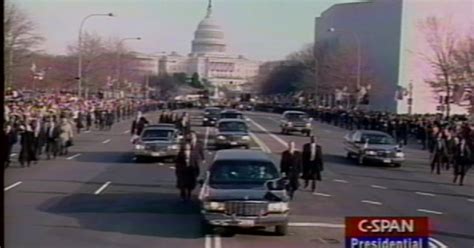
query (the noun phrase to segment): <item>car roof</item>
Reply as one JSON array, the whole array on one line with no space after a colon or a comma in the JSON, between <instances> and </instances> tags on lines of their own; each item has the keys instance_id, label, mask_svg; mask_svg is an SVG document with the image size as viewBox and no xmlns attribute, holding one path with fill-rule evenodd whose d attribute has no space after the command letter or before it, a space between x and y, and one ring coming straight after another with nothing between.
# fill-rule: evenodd
<instances>
[{"instance_id":1,"label":"car roof","mask_svg":"<svg viewBox=\"0 0 474 248\"><path fill-rule=\"evenodd\" d=\"M217 107L206 107L204 110L204 111L209 110L221 110L221 108Z\"/></svg>"},{"instance_id":2,"label":"car roof","mask_svg":"<svg viewBox=\"0 0 474 248\"><path fill-rule=\"evenodd\" d=\"M382 135L386 135L390 136L389 134L381 131L371 130L357 130L357 132L360 132L362 134L373 134Z\"/></svg>"},{"instance_id":3,"label":"car roof","mask_svg":"<svg viewBox=\"0 0 474 248\"><path fill-rule=\"evenodd\" d=\"M214 161L225 160L244 160L261 161L265 161L272 162L273 164L273 160L265 153L261 151L255 150L233 149L229 149L225 150L221 150L217 152L215 156Z\"/></svg>"},{"instance_id":4,"label":"car roof","mask_svg":"<svg viewBox=\"0 0 474 248\"><path fill-rule=\"evenodd\" d=\"M302 111L298 111L290 110L291 111L286 111L282 114L286 115L284 114L291 114L289 113L294 114L308 114Z\"/></svg>"},{"instance_id":5,"label":"car roof","mask_svg":"<svg viewBox=\"0 0 474 248\"><path fill-rule=\"evenodd\" d=\"M226 113L232 113L241 114L241 112L236 110L232 110L226 109L228 110L223 110L221 113L221 114Z\"/></svg>"},{"instance_id":6,"label":"car roof","mask_svg":"<svg viewBox=\"0 0 474 248\"><path fill-rule=\"evenodd\" d=\"M144 128L144 132L146 130L159 130L174 131L178 131L178 129L177 128L169 127L152 126L151 126L148 126Z\"/></svg>"},{"instance_id":7,"label":"car roof","mask_svg":"<svg viewBox=\"0 0 474 248\"><path fill-rule=\"evenodd\" d=\"M245 123L248 123L244 120L235 118L224 118L226 119L221 119L217 122L219 123L224 122L239 122L247 124Z\"/></svg>"},{"instance_id":8,"label":"car roof","mask_svg":"<svg viewBox=\"0 0 474 248\"><path fill-rule=\"evenodd\" d=\"M174 128L177 126L174 124L163 123L159 124L151 124L146 127L167 127Z\"/></svg>"}]
</instances>

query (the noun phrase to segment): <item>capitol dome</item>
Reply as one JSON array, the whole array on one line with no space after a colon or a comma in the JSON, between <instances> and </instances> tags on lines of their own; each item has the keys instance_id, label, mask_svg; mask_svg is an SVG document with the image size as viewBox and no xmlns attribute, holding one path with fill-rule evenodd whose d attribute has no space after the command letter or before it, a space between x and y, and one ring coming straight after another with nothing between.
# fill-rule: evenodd
<instances>
[{"instance_id":1,"label":"capitol dome","mask_svg":"<svg viewBox=\"0 0 474 248\"><path fill-rule=\"evenodd\" d=\"M211 16L212 12L212 6L210 0L209 3L206 17L200 22L194 34L194 38L192 42L192 53L196 54L211 53L224 53L226 46L224 38L224 34L216 20Z\"/></svg>"}]
</instances>

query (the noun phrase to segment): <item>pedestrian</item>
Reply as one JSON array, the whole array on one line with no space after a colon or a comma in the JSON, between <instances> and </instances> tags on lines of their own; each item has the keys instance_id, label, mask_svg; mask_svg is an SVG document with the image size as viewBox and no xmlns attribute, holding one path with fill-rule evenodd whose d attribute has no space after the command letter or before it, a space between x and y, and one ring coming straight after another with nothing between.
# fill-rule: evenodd
<instances>
[{"instance_id":1,"label":"pedestrian","mask_svg":"<svg viewBox=\"0 0 474 248\"><path fill-rule=\"evenodd\" d=\"M448 156L447 151L447 147L445 139L442 134L443 133L439 132L436 137L436 140L434 141L433 150L433 155L431 163L431 172L432 174L436 168L436 172L439 176L440 172L440 169L442 165Z\"/></svg>"},{"instance_id":2,"label":"pedestrian","mask_svg":"<svg viewBox=\"0 0 474 248\"><path fill-rule=\"evenodd\" d=\"M456 183L459 176L459 185L463 186L464 178L465 176L472 163L472 151L467 143L466 139L463 137L461 137L458 144L455 146L454 153L454 176L453 183Z\"/></svg>"},{"instance_id":3,"label":"pedestrian","mask_svg":"<svg viewBox=\"0 0 474 248\"><path fill-rule=\"evenodd\" d=\"M140 136L143 130L149 123L149 122L145 117L141 115L141 112L139 112L136 119L132 122L131 133L134 136Z\"/></svg>"},{"instance_id":4,"label":"pedestrian","mask_svg":"<svg viewBox=\"0 0 474 248\"><path fill-rule=\"evenodd\" d=\"M110 110L109 109L106 113L106 124L107 130L111 130L112 127L114 122L114 113Z\"/></svg>"},{"instance_id":5,"label":"pedestrian","mask_svg":"<svg viewBox=\"0 0 474 248\"><path fill-rule=\"evenodd\" d=\"M299 187L299 179L302 169L302 163L301 156L300 152L295 150L295 144L292 140L288 144L288 149L282 153L280 165L280 169L282 176L287 178L289 181L287 188L290 198L293 199L294 193Z\"/></svg>"},{"instance_id":6,"label":"pedestrian","mask_svg":"<svg viewBox=\"0 0 474 248\"><path fill-rule=\"evenodd\" d=\"M306 143L303 147L302 160L303 172L304 186L305 190L309 185L310 180L311 182L311 191L314 193L316 190L316 181L321 181L322 179L321 172L323 171L323 167L322 150L321 146L317 142L315 136L311 136L310 143Z\"/></svg>"},{"instance_id":7,"label":"pedestrian","mask_svg":"<svg viewBox=\"0 0 474 248\"><path fill-rule=\"evenodd\" d=\"M19 157L19 161L22 167L24 167L26 162L27 167L30 167L31 162L36 159L34 155L34 134L32 129L30 125L29 124L25 124L20 126L20 141L21 147Z\"/></svg>"},{"instance_id":8,"label":"pedestrian","mask_svg":"<svg viewBox=\"0 0 474 248\"><path fill-rule=\"evenodd\" d=\"M193 155L197 160L199 166L200 168L201 162L202 162L206 159L205 158L203 146L198 140L197 135L195 132L191 132L191 138L190 142L191 148Z\"/></svg>"},{"instance_id":9,"label":"pedestrian","mask_svg":"<svg viewBox=\"0 0 474 248\"><path fill-rule=\"evenodd\" d=\"M444 168L447 170L449 170L454 161L454 155L456 146L456 142L451 133L449 130L445 130L444 134L446 145L446 152L447 156L445 158L444 164Z\"/></svg>"},{"instance_id":10,"label":"pedestrian","mask_svg":"<svg viewBox=\"0 0 474 248\"><path fill-rule=\"evenodd\" d=\"M83 115L82 111L78 111L74 114L76 114L75 122L78 135L79 134L80 134L82 128L84 128L83 119Z\"/></svg>"},{"instance_id":11,"label":"pedestrian","mask_svg":"<svg viewBox=\"0 0 474 248\"><path fill-rule=\"evenodd\" d=\"M62 155L67 155L68 153L68 148L73 145L72 144L73 134L73 129L71 125L66 118L62 118L61 123L59 127L59 154Z\"/></svg>"},{"instance_id":12,"label":"pedestrian","mask_svg":"<svg viewBox=\"0 0 474 248\"><path fill-rule=\"evenodd\" d=\"M50 117L46 130L46 150L47 160L51 159L51 157L55 158L58 154L58 147L60 131L59 129L59 125L57 125L54 117Z\"/></svg>"},{"instance_id":13,"label":"pedestrian","mask_svg":"<svg viewBox=\"0 0 474 248\"><path fill-rule=\"evenodd\" d=\"M33 142L35 157L36 158L35 163L39 158L39 157L42 153L43 148L46 142L46 134L42 121L39 119L35 119L32 124L32 128L34 131L34 142Z\"/></svg>"},{"instance_id":14,"label":"pedestrian","mask_svg":"<svg viewBox=\"0 0 474 248\"><path fill-rule=\"evenodd\" d=\"M87 110L86 117L86 131L90 131L93 121L93 113L90 109L88 112Z\"/></svg>"},{"instance_id":15,"label":"pedestrian","mask_svg":"<svg viewBox=\"0 0 474 248\"><path fill-rule=\"evenodd\" d=\"M5 130L4 137L2 144L3 144L2 147L5 147L4 156L5 156L3 161L5 161L4 167L6 168L9 167L10 163L10 158L13 146L17 141L18 140L16 131L12 128L12 125L8 123L6 126Z\"/></svg>"},{"instance_id":16,"label":"pedestrian","mask_svg":"<svg viewBox=\"0 0 474 248\"><path fill-rule=\"evenodd\" d=\"M199 159L193 155L191 148L191 144L186 143L181 149L177 157L175 166L175 170L177 183L177 187L180 191L180 196L183 201L190 200L192 192L196 186L197 180L200 173L199 163Z\"/></svg>"}]
</instances>

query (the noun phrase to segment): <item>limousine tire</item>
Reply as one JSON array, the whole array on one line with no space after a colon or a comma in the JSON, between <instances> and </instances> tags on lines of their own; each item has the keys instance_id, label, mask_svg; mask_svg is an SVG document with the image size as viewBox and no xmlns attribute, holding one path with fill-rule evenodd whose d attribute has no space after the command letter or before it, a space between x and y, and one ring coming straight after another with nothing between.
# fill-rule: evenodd
<instances>
[{"instance_id":1,"label":"limousine tire","mask_svg":"<svg viewBox=\"0 0 474 248\"><path fill-rule=\"evenodd\" d=\"M279 236L285 236L288 232L288 224L286 223L282 225L279 225L275 226L275 234Z\"/></svg>"}]
</instances>

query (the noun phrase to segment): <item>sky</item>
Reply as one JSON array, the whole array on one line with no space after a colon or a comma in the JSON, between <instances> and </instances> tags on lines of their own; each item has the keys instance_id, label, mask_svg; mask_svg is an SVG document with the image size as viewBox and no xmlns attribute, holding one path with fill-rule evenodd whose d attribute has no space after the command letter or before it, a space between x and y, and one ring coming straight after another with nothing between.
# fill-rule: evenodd
<instances>
[{"instance_id":1,"label":"sky","mask_svg":"<svg viewBox=\"0 0 474 248\"><path fill-rule=\"evenodd\" d=\"M205 17L208 0L11 0L26 12L38 26L38 32L46 38L42 48L45 52L56 54L66 54L68 45L77 43L78 30L81 20L89 14L112 12L117 17L93 17L87 20L84 26L84 31L97 33L104 37L114 37L118 38L133 37L142 37L140 41L132 40L126 42L127 47L137 52L150 53L175 51L184 55L190 52L193 34L200 20ZM299 50L303 45L314 42L314 19L331 6L340 3L353 2L357 0L213 0L213 16L220 24L224 32L227 43L227 52L236 55L243 55L249 58L262 61L282 59L291 52Z\"/></svg>"}]
</instances>

